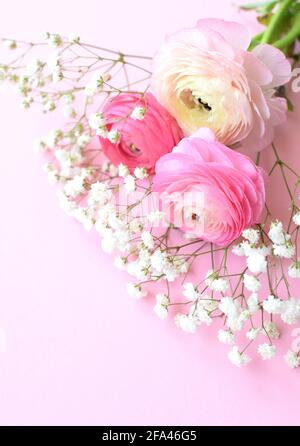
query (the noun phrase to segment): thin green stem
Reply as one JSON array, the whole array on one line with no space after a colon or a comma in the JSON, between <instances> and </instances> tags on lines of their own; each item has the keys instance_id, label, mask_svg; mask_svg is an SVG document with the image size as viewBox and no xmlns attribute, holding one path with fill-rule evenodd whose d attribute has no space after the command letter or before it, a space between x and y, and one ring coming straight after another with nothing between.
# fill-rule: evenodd
<instances>
[{"instance_id":1,"label":"thin green stem","mask_svg":"<svg viewBox=\"0 0 300 446\"><path fill-rule=\"evenodd\" d=\"M288 33L285 36L278 40L273 43L273 45L280 49L282 49L289 48L297 39L300 35L300 12L297 13L295 17L294 23L292 27Z\"/></svg>"},{"instance_id":2,"label":"thin green stem","mask_svg":"<svg viewBox=\"0 0 300 446\"><path fill-rule=\"evenodd\" d=\"M272 43L274 35L275 35L278 30L282 25L284 23L285 15L285 14L288 9L292 4L295 0L283 0L283 1L277 12L273 15L268 26L265 31L261 39L261 43Z\"/></svg>"}]
</instances>

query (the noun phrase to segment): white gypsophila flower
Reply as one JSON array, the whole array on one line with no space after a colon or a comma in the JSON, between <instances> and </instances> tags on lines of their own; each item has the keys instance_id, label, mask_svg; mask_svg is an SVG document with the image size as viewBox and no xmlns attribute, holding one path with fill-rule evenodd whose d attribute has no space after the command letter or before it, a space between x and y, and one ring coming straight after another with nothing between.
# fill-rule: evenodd
<instances>
[{"instance_id":1,"label":"white gypsophila flower","mask_svg":"<svg viewBox=\"0 0 300 446\"><path fill-rule=\"evenodd\" d=\"M264 329L263 334L267 335L272 339L278 339L280 336L280 332L276 324L271 321L266 321L268 322L264 322Z\"/></svg>"},{"instance_id":2,"label":"white gypsophila flower","mask_svg":"<svg viewBox=\"0 0 300 446\"><path fill-rule=\"evenodd\" d=\"M56 109L56 105L54 101L52 100L48 100L44 105L44 111L47 112L51 112L55 110Z\"/></svg>"},{"instance_id":3,"label":"white gypsophila flower","mask_svg":"<svg viewBox=\"0 0 300 446\"><path fill-rule=\"evenodd\" d=\"M270 228L268 234L269 237L273 243L273 244L277 244L280 245L285 243L286 241L286 236L284 231L282 222L278 221L276 221L271 223Z\"/></svg>"},{"instance_id":4,"label":"white gypsophila flower","mask_svg":"<svg viewBox=\"0 0 300 446\"><path fill-rule=\"evenodd\" d=\"M88 204L91 205L102 205L112 198L112 191L108 188L106 183L100 182L96 182L91 185L91 188L89 192Z\"/></svg>"},{"instance_id":5,"label":"white gypsophila flower","mask_svg":"<svg viewBox=\"0 0 300 446\"><path fill-rule=\"evenodd\" d=\"M58 160L61 167L63 169L67 167L71 167L74 163L80 163L82 160L82 156L80 152L76 152L72 153L71 151L64 149L59 149L54 152L54 157Z\"/></svg>"},{"instance_id":6,"label":"white gypsophila flower","mask_svg":"<svg viewBox=\"0 0 300 446\"><path fill-rule=\"evenodd\" d=\"M58 143L63 137L63 133L62 131L58 129L55 129L50 131L46 138L46 143L48 148L51 149L55 149Z\"/></svg>"},{"instance_id":7,"label":"white gypsophila flower","mask_svg":"<svg viewBox=\"0 0 300 446\"><path fill-rule=\"evenodd\" d=\"M292 350L287 350L289 351L285 354L284 358L286 362L290 368L298 368L300 365L300 357L298 353Z\"/></svg>"},{"instance_id":8,"label":"white gypsophila flower","mask_svg":"<svg viewBox=\"0 0 300 446\"><path fill-rule=\"evenodd\" d=\"M102 90L104 84L110 80L111 78L111 74L109 73L104 73L102 74L96 73L88 83L85 88L84 92L86 96L90 97L90 98L95 95Z\"/></svg>"},{"instance_id":9,"label":"white gypsophila flower","mask_svg":"<svg viewBox=\"0 0 300 446\"><path fill-rule=\"evenodd\" d=\"M43 31L41 34L41 38L44 40L48 40L50 36L50 33L47 31Z\"/></svg>"},{"instance_id":10,"label":"white gypsophila flower","mask_svg":"<svg viewBox=\"0 0 300 446\"><path fill-rule=\"evenodd\" d=\"M266 257L271 254L272 250L271 246L267 246L263 244L261 245L257 248L257 252L265 257Z\"/></svg>"},{"instance_id":11,"label":"white gypsophila flower","mask_svg":"<svg viewBox=\"0 0 300 446\"><path fill-rule=\"evenodd\" d=\"M245 253L244 244L242 241L242 243L235 245L232 247L232 253L238 256L243 256L247 255ZM248 243L247 241L246 243Z\"/></svg>"},{"instance_id":12,"label":"white gypsophila flower","mask_svg":"<svg viewBox=\"0 0 300 446\"><path fill-rule=\"evenodd\" d=\"M118 167L112 164L113 163L108 163L108 167L106 171L104 169L103 172L107 172L111 175L110 176L114 177L118 176ZM105 164L106 164L104 161L102 168L106 169L105 168Z\"/></svg>"},{"instance_id":13,"label":"white gypsophila flower","mask_svg":"<svg viewBox=\"0 0 300 446\"><path fill-rule=\"evenodd\" d=\"M60 82L63 78L63 73L61 69L57 69L57 71L53 72L52 75L52 79L53 83L57 83Z\"/></svg>"},{"instance_id":14,"label":"white gypsophila flower","mask_svg":"<svg viewBox=\"0 0 300 446\"><path fill-rule=\"evenodd\" d=\"M147 219L151 224L155 226L155 225L159 225L160 223L164 221L165 217L165 213L160 211L152 211L147 215Z\"/></svg>"},{"instance_id":15,"label":"white gypsophila flower","mask_svg":"<svg viewBox=\"0 0 300 446\"><path fill-rule=\"evenodd\" d=\"M40 138L36 138L33 143L33 147L34 151L38 152L42 152L46 150L47 149L47 145L45 139Z\"/></svg>"},{"instance_id":16,"label":"white gypsophila flower","mask_svg":"<svg viewBox=\"0 0 300 446\"><path fill-rule=\"evenodd\" d=\"M144 291L140 285L132 283L128 283L126 287L128 294L132 297L138 298L139 299L147 296L147 292L145 290Z\"/></svg>"},{"instance_id":17,"label":"white gypsophila flower","mask_svg":"<svg viewBox=\"0 0 300 446\"><path fill-rule=\"evenodd\" d=\"M227 317L234 316L239 317L241 310L240 304L239 303L237 299L233 299L232 297L223 297L220 302L219 304L219 308Z\"/></svg>"},{"instance_id":18,"label":"white gypsophila flower","mask_svg":"<svg viewBox=\"0 0 300 446\"><path fill-rule=\"evenodd\" d=\"M13 50L17 48L17 42L14 40L9 39L5 39L3 42L6 47L11 50Z\"/></svg>"},{"instance_id":19,"label":"white gypsophila flower","mask_svg":"<svg viewBox=\"0 0 300 446\"><path fill-rule=\"evenodd\" d=\"M21 107L25 109L29 109L31 105L34 101L34 100L31 96L27 96L29 97L24 98L21 103Z\"/></svg>"},{"instance_id":20,"label":"white gypsophila flower","mask_svg":"<svg viewBox=\"0 0 300 446\"><path fill-rule=\"evenodd\" d=\"M101 127L96 130L96 135L100 136L104 138L107 138L107 133L108 135L107 128L105 127Z\"/></svg>"},{"instance_id":21,"label":"white gypsophila flower","mask_svg":"<svg viewBox=\"0 0 300 446\"><path fill-rule=\"evenodd\" d=\"M143 120L145 116L146 110L145 108L140 106L136 106L133 110L130 116L132 119L137 120Z\"/></svg>"},{"instance_id":22,"label":"white gypsophila flower","mask_svg":"<svg viewBox=\"0 0 300 446\"><path fill-rule=\"evenodd\" d=\"M246 333L246 337L250 340L253 341L257 339L257 338L261 333L261 328L252 328Z\"/></svg>"},{"instance_id":23,"label":"white gypsophila flower","mask_svg":"<svg viewBox=\"0 0 300 446\"><path fill-rule=\"evenodd\" d=\"M247 290L252 292L255 293L261 288L261 285L258 279L258 278L255 277L247 274L244 274L243 278L243 282Z\"/></svg>"},{"instance_id":24,"label":"white gypsophila flower","mask_svg":"<svg viewBox=\"0 0 300 446\"><path fill-rule=\"evenodd\" d=\"M139 280L144 280L148 278L148 272L146 267L137 260L130 262L128 262L127 267L127 273Z\"/></svg>"},{"instance_id":25,"label":"white gypsophila flower","mask_svg":"<svg viewBox=\"0 0 300 446\"><path fill-rule=\"evenodd\" d=\"M63 43L62 37L58 34L49 34L47 39L49 46L56 48L60 47Z\"/></svg>"},{"instance_id":26,"label":"white gypsophila flower","mask_svg":"<svg viewBox=\"0 0 300 446\"><path fill-rule=\"evenodd\" d=\"M284 301L283 311L281 314L281 318L286 324L290 325L294 324L299 321L300 317L300 299L292 298L288 299L290 300Z\"/></svg>"},{"instance_id":27,"label":"white gypsophila flower","mask_svg":"<svg viewBox=\"0 0 300 446\"><path fill-rule=\"evenodd\" d=\"M297 261L290 265L288 269L288 273L291 278L300 278L300 262L298 259Z\"/></svg>"},{"instance_id":28,"label":"white gypsophila flower","mask_svg":"<svg viewBox=\"0 0 300 446\"><path fill-rule=\"evenodd\" d=\"M159 318L162 319L166 319L168 316L168 308L162 305L158 304L157 303L154 307L154 311Z\"/></svg>"},{"instance_id":29,"label":"white gypsophila flower","mask_svg":"<svg viewBox=\"0 0 300 446\"><path fill-rule=\"evenodd\" d=\"M174 265L177 270L180 274L184 274L188 272L190 267L190 265L185 259L175 258L174 261Z\"/></svg>"},{"instance_id":30,"label":"white gypsophila flower","mask_svg":"<svg viewBox=\"0 0 300 446\"><path fill-rule=\"evenodd\" d=\"M198 325L197 320L193 317L189 315L178 313L175 317L175 324L182 330L189 333L194 333L197 331Z\"/></svg>"},{"instance_id":31,"label":"white gypsophila flower","mask_svg":"<svg viewBox=\"0 0 300 446\"><path fill-rule=\"evenodd\" d=\"M141 234L141 238L143 243L145 247L151 250L154 248L154 239L150 231L145 231Z\"/></svg>"},{"instance_id":32,"label":"white gypsophila flower","mask_svg":"<svg viewBox=\"0 0 300 446\"><path fill-rule=\"evenodd\" d=\"M216 300L211 299L209 296L205 295L200 295L199 304L201 304L206 311L210 313L211 313L217 309L218 309L219 305L219 302Z\"/></svg>"},{"instance_id":33,"label":"white gypsophila flower","mask_svg":"<svg viewBox=\"0 0 300 446\"><path fill-rule=\"evenodd\" d=\"M139 256L138 259L141 266L145 268L150 268L151 266L151 256L150 252L146 249L141 248L139 252Z\"/></svg>"},{"instance_id":34,"label":"white gypsophila flower","mask_svg":"<svg viewBox=\"0 0 300 446\"><path fill-rule=\"evenodd\" d=\"M77 145L78 143L79 148L83 148L87 146L87 145L91 140L91 136L89 134L85 134L85 133L81 135L80 135L77 140Z\"/></svg>"},{"instance_id":35,"label":"white gypsophila flower","mask_svg":"<svg viewBox=\"0 0 300 446\"><path fill-rule=\"evenodd\" d=\"M28 76L32 76L41 71L43 68L45 64L44 62L37 58L34 58L28 63L26 69L26 73Z\"/></svg>"},{"instance_id":36,"label":"white gypsophila flower","mask_svg":"<svg viewBox=\"0 0 300 446\"><path fill-rule=\"evenodd\" d=\"M5 81L7 76L7 72L6 69L5 69L2 67L0 67L0 82L1 82Z\"/></svg>"},{"instance_id":37,"label":"white gypsophila flower","mask_svg":"<svg viewBox=\"0 0 300 446\"><path fill-rule=\"evenodd\" d=\"M298 212L294 214L293 219L293 223L294 221L295 225L300 226L300 213L298 210Z\"/></svg>"},{"instance_id":38,"label":"white gypsophila flower","mask_svg":"<svg viewBox=\"0 0 300 446\"><path fill-rule=\"evenodd\" d=\"M128 230L121 230L121 229L115 231L115 237L117 240L117 247L122 253L129 252L130 248L130 234Z\"/></svg>"},{"instance_id":39,"label":"white gypsophila flower","mask_svg":"<svg viewBox=\"0 0 300 446\"><path fill-rule=\"evenodd\" d=\"M118 173L120 177L124 178L129 175L129 170L127 166L121 163L121 164L118 165Z\"/></svg>"},{"instance_id":40,"label":"white gypsophila flower","mask_svg":"<svg viewBox=\"0 0 300 446\"><path fill-rule=\"evenodd\" d=\"M59 204L62 210L68 215L72 215L73 212L76 208L76 204L73 200L66 196L64 192L60 191L58 191L57 194L59 200Z\"/></svg>"},{"instance_id":41,"label":"white gypsophila flower","mask_svg":"<svg viewBox=\"0 0 300 446\"><path fill-rule=\"evenodd\" d=\"M206 278L205 283L208 287L214 291L224 292L228 289L229 285L227 280L224 278L220 278L217 273L216 273L211 270L209 270L206 275Z\"/></svg>"},{"instance_id":42,"label":"white gypsophila flower","mask_svg":"<svg viewBox=\"0 0 300 446\"><path fill-rule=\"evenodd\" d=\"M71 33L73 34L70 34L68 38L69 42L75 44L79 44L80 42L80 36L75 33Z\"/></svg>"},{"instance_id":43,"label":"white gypsophila flower","mask_svg":"<svg viewBox=\"0 0 300 446\"><path fill-rule=\"evenodd\" d=\"M198 290L194 287L194 284L189 282L190 283L185 283L183 286L184 292L183 290L183 295L189 300L193 300L193 301L199 298L199 294Z\"/></svg>"},{"instance_id":44,"label":"white gypsophila flower","mask_svg":"<svg viewBox=\"0 0 300 446\"><path fill-rule=\"evenodd\" d=\"M72 165L71 152L62 149L54 152L55 157L59 163L60 177L61 175L62 184L66 182L67 178L63 178L66 177L71 178L71 179L75 177L75 175L80 175L82 170L72 167Z\"/></svg>"},{"instance_id":45,"label":"white gypsophila flower","mask_svg":"<svg viewBox=\"0 0 300 446\"><path fill-rule=\"evenodd\" d=\"M61 70L61 56L56 52L55 52L51 54L50 55L47 60L47 66L52 74L55 73L60 72Z\"/></svg>"},{"instance_id":46,"label":"white gypsophila flower","mask_svg":"<svg viewBox=\"0 0 300 446\"><path fill-rule=\"evenodd\" d=\"M89 214L88 209L81 207L77 207L72 213L72 215L77 221L81 223L86 230L89 231L93 228L94 224L94 220L92 215Z\"/></svg>"},{"instance_id":47,"label":"white gypsophila flower","mask_svg":"<svg viewBox=\"0 0 300 446\"><path fill-rule=\"evenodd\" d=\"M189 282L183 284L183 296L185 296L188 300L192 300L193 301L200 298L200 294L198 290L193 283Z\"/></svg>"},{"instance_id":48,"label":"white gypsophila flower","mask_svg":"<svg viewBox=\"0 0 300 446\"><path fill-rule=\"evenodd\" d=\"M69 105L73 103L75 99L75 97L73 93L69 92L70 93L65 93L62 97L63 100L66 105Z\"/></svg>"},{"instance_id":49,"label":"white gypsophila flower","mask_svg":"<svg viewBox=\"0 0 300 446\"><path fill-rule=\"evenodd\" d=\"M170 301L169 297L165 294L157 294L156 297L156 304L154 308L154 310L158 317L162 319L166 319L168 315L168 306L170 302Z\"/></svg>"},{"instance_id":50,"label":"white gypsophila flower","mask_svg":"<svg viewBox=\"0 0 300 446\"><path fill-rule=\"evenodd\" d=\"M164 306L168 306L170 302L170 300L168 296L168 295L161 293L160 293L155 296L156 298L157 305L158 304Z\"/></svg>"},{"instance_id":51,"label":"white gypsophila flower","mask_svg":"<svg viewBox=\"0 0 300 446\"><path fill-rule=\"evenodd\" d=\"M142 220L138 217L134 219L129 223L129 226L130 232L135 233L133 234L140 233L144 228L144 224Z\"/></svg>"},{"instance_id":52,"label":"white gypsophila flower","mask_svg":"<svg viewBox=\"0 0 300 446\"><path fill-rule=\"evenodd\" d=\"M199 325L203 323L207 325L207 326L211 325L212 321L212 319L209 314L207 310L204 307L201 301L199 301L195 303L190 307L189 316L196 319L198 321Z\"/></svg>"},{"instance_id":53,"label":"white gypsophila flower","mask_svg":"<svg viewBox=\"0 0 300 446\"><path fill-rule=\"evenodd\" d=\"M230 345L233 345L235 342L235 337L233 333L229 330L224 330L220 329L218 332L218 340L222 343Z\"/></svg>"},{"instance_id":54,"label":"white gypsophila flower","mask_svg":"<svg viewBox=\"0 0 300 446\"><path fill-rule=\"evenodd\" d=\"M258 347L258 352L261 356L263 360L267 360L271 359L275 356L277 351L276 346L271 345L267 343L263 343L265 344L260 344Z\"/></svg>"},{"instance_id":55,"label":"white gypsophila flower","mask_svg":"<svg viewBox=\"0 0 300 446\"><path fill-rule=\"evenodd\" d=\"M244 353L239 352L238 348L237 346L233 346L232 350L228 353L228 358L232 363L238 367L240 367L244 365L246 365L252 360Z\"/></svg>"},{"instance_id":56,"label":"white gypsophila flower","mask_svg":"<svg viewBox=\"0 0 300 446\"><path fill-rule=\"evenodd\" d=\"M116 237L115 239L114 232L110 229L106 229L103 233L103 237L101 241L101 245L102 249L105 253L112 254L116 248L117 242Z\"/></svg>"},{"instance_id":57,"label":"white gypsophila flower","mask_svg":"<svg viewBox=\"0 0 300 446\"><path fill-rule=\"evenodd\" d=\"M99 113L91 113L89 117L89 125L92 129L97 130L102 127L105 127L106 123L102 113L98 112Z\"/></svg>"},{"instance_id":58,"label":"white gypsophila flower","mask_svg":"<svg viewBox=\"0 0 300 446\"><path fill-rule=\"evenodd\" d=\"M266 312L270 314L281 314L284 310L285 306L284 301L278 298L273 296L274 295L269 295L266 300L263 301L263 307Z\"/></svg>"},{"instance_id":59,"label":"white gypsophila flower","mask_svg":"<svg viewBox=\"0 0 300 446\"><path fill-rule=\"evenodd\" d=\"M171 262L167 261L164 268L162 272L165 275L165 279L169 282L173 282L177 279L180 274L175 265L174 266Z\"/></svg>"},{"instance_id":60,"label":"white gypsophila flower","mask_svg":"<svg viewBox=\"0 0 300 446\"><path fill-rule=\"evenodd\" d=\"M76 112L75 108L70 105L66 105L63 109L64 116L68 118L72 118L72 119L76 117L77 116L77 112Z\"/></svg>"},{"instance_id":61,"label":"white gypsophila flower","mask_svg":"<svg viewBox=\"0 0 300 446\"><path fill-rule=\"evenodd\" d=\"M86 179L84 175L76 175L74 178L66 182L64 189L64 192L69 196L74 198L84 192L85 188L85 179Z\"/></svg>"},{"instance_id":62,"label":"white gypsophila flower","mask_svg":"<svg viewBox=\"0 0 300 446\"><path fill-rule=\"evenodd\" d=\"M273 245L273 251L274 255L280 257L289 259L293 257L295 253L295 246L289 241L288 240L285 244L281 245Z\"/></svg>"},{"instance_id":63,"label":"white gypsophila flower","mask_svg":"<svg viewBox=\"0 0 300 446\"><path fill-rule=\"evenodd\" d=\"M254 244L258 243L260 237L260 233L258 230L254 229L247 229L243 231L242 236L252 244Z\"/></svg>"},{"instance_id":64,"label":"white gypsophila flower","mask_svg":"<svg viewBox=\"0 0 300 446\"><path fill-rule=\"evenodd\" d=\"M199 302L197 306L197 309L196 314L199 321L200 322L205 324L208 326L212 324L213 320L210 316L207 310L202 306L200 302Z\"/></svg>"},{"instance_id":65,"label":"white gypsophila flower","mask_svg":"<svg viewBox=\"0 0 300 446\"><path fill-rule=\"evenodd\" d=\"M252 293L247 300L247 302L248 310L249 310L251 314L255 314L260 308L259 302L258 295L257 293Z\"/></svg>"},{"instance_id":66,"label":"white gypsophila flower","mask_svg":"<svg viewBox=\"0 0 300 446\"><path fill-rule=\"evenodd\" d=\"M136 178L142 180L146 178L148 176L146 168L136 167L134 170L134 174Z\"/></svg>"},{"instance_id":67,"label":"white gypsophila flower","mask_svg":"<svg viewBox=\"0 0 300 446\"><path fill-rule=\"evenodd\" d=\"M263 255L258 252L253 252L255 253L251 253L247 259L247 265L250 271L254 274L259 274L257 273L265 272L267 268L267 262L265 256Z\"/></svg>"},{"instance_id":68,"label":"white gypsophila flower","mask_svg":"<svg viewBox=\"0 0 300 446\"><path fill-rule=\"evenodd\" d=\"M121 137L121 135L119 131L115 129L111 129L107 134L107 138L111 143L115 144L119 142Z\"/></svg>"},{"instance_id":69,"label":"white gypsophila flower","mask_svg":"<svg viewBox=\"0 0 300 446\"><path fill-rule=\"evenodd\" d=\"M96 229L99 234L103 234L105 233L105 229L109 226L108 223L109 219L111 219L113 215L116 215L116 208L114 203L108 202L108 203L102 206L98 211L97 219L96 224Z\"/></svg>"},{"instance_id":70,"label":"white gypsophila flower","mask_svg":"<svg viewBox=\"0 0 300 446\"><path fill-rule=\"evenodd\" d=\"M115 230L127 230L128 228L128 227L125 220L122 218L124 217L117 215L115 212L108 215L107 221L110 227Z\"/></svg>"},{"instance_id":71,"label":"white gypsophila flower","mask_svg":"<svg viewBox=\"0 0 300 446\"><path fill-rule=\"evenodd\" d=\"M51 185L58 183L60 176L59 178L59 174L58 170L51 164L47 163L43 165L43 169L45 173L46 172L48 180Z\"/></svg>"},{"instance_id":72,"label":"white gypsophila flower","mask_svg":"<svg viewBox=\"0 0 300 446\"><path fill-rule=\"evenodd\" d=\"M155 272L159 274L161 274L163 271L166 265L167 261L167 257L165 252L163 252L159 249L158 249L152 254L151 259L151 265Z\"/></svg>"},{"instance_id":73,"label":"white gypsophila flower","mask_svg":"<svg viewBox=\"0 0 300 446\"><path fill-rule=\"evenodd\" d=\"M227 316L226 321L227 326L233 331L241 330L243 326L243 322L244 322L240 317L242 312L240 304L237 299L233 299L232 297L226 297L222 298L219 304L219 309Z\"/></svg>"},{"instance_id":74,"label":"white gypsophila flower","mask_svg":"<svg viewBox=\"0 0 300 446\"><path fill-rule=\"evenodd\" d=\"M125 189L127 194L133 193L136 189L136 187L135 178L131 175L127 175L124 179L124 183Z\"/></svg>"},{"instance_id":75,"label":"white gypsophila flower","mask_svg":"<svg viewBox=\"0 0 300 446\"><path fill-rule=\"evenodd\" d=\"M238 321L238 322L242 324L251 318L251 312L247 309L242 311L241 312L239 316Z\"/></svg>"},{"instance_id":76,"label":"white gypsophila flower","mask_svg":"<svg viewBox=\"0 0 300 446\"><path fill-rule=\"evenodd\" d=\"M116 268L122 271L126 270L127 264L127 259L121 256L116 256L114 260L114 264Z\"/></svg>"}]
</instances>

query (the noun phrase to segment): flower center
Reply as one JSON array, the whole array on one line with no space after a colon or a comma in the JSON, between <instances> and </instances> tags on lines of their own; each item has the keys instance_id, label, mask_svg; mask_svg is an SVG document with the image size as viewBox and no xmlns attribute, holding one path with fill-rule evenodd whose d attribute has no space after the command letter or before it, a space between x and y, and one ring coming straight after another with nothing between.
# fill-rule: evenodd
<instances>
[{"instance_id":1,"label":"flower center","mask_svg":"<svg viewBox=\"0 0 300 446\"><path fill-rule=\"evenodd\" d=\"M210 112L212 109L212 107L200 97L192 92L191 90L186 89L181 92L180 97L182 101L189 109L193 109L197 108L202 111L204 110L205 111Z\"/></svg>"},{"instance_id":2,"label":"flower center","mask_svg":"<svg viewBox=\"0 0 300 446\"><path fill-rule=\"evenodd\" d=\"M136 144L131 144L130 147L130 151L134 154L136 154L140 152L140 149L137 149L139 148L134 145Z\"/></svg>"}]
</instances>

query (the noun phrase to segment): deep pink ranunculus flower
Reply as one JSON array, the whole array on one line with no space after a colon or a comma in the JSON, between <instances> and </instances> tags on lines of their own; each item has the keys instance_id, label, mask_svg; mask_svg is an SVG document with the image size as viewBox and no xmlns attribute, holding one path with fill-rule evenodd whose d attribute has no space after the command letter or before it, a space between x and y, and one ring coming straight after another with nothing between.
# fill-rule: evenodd
<instances>
[{"instance_id":1,"label":"deep pink ranunculus flower","mask_svg":"<svg viewBox=\"0 0 300 446\"><path fill-rule=\"evenodd\" d=\"M183 231L192 233L204 240L223 246L227 245L239 237L243 230L259 222L265 201L265 188L262 170L255 165L251 159L229 148L217 141L213 132L207 128L202 128L190 137L183 138L172 152L160 158L156 165L156 173L153 180L153 190L160 193L162 208L166 213L171 222L180 227Z\"/></svg>"},{"instance_id":2,"label":"deep pink ranunculus flower","mask_svg":"<svg viewBox=\"0 0 300 446\"><path fill-rule=\"evenodd\" d=\"M150 173L154 171L154 167L156 162L159 158L173 149L183 136L182 132L175 120L156 99L151 93L147 93L142 97L136 94L123 93L108 101L105 105L103 111L103 116L106 123L106 127L109 132L114 131L118 132L120 136L118 142L112 142L107 138L100 136L101 146L105 154L112 163L116 165L123 163L132 171L136 167L146 167ZM133 111L140 108L145 110L145 114L143 119L138 119L134 116Z\"/></svg>"},{"instance_id":3,"label":"deep pink ranunculus flower","mask_svg":"<svg viewBox=\"0 0 300 446\"><path fill-rule=\"evenodd\" d=\"M291 66L284 54L274 46L261 44L251 51L247 51L252 37L246 27L237 23L216 19L199 20L196 27L182 30L168 37L154 58L152 88L161 103L176 119L187 137L201 127L207 127L213 130L218 140L227 145L231 145L242 142L249 150L258 151L266 147L272 140L274 127L286 119L287 101L276 94L276 88L286 84L291 76Z\"/></svg>"}]
</instances>

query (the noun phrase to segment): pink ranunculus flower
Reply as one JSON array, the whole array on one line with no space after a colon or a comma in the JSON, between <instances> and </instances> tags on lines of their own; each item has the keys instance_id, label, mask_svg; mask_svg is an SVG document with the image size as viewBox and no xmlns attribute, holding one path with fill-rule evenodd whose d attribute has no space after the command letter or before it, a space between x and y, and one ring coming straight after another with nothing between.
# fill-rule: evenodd
<instances>
[{"instance_id":1,"label":"pink ranunculus flower","mask_svg":"<svg viewBox=\"0 0 300 446\"><path fill-rule=\"evenodd\" d=\"M143 96L136 94L123 93L114 98L106 103L103 109L103 116L109 136L111 134L118 135L115 142L108 138L100 136L101 147L108 158L114 165L124 164L132 171L137 167L145 167L150 173L154 171L154 167L157 160L163 155L171 151L183 136L182 132L175 120L156 99L151 93L147 93ZM139 112L135 115L136 110Z\"/></svg>"},{"instance_id":2,"label":"pink ranunculus flower","mask_svg":"<svg viewBox=\"0 0 300 446\"><path fill-rule=\"evenodd\" d=\"M217 141L213 132L207 128L202 128L190 137L183 138L171 153L163 156L156 164L156 173L153 180L153 190L160 194L161 206L171 222L180 227L183 231L192 233L203 240L222 246L227 245L239 237L243 230L259 222L265 201L265 188L262 170L255 165L251 159L229 148Z\"/></svg>"},{"instance_id":3,"label":"pink ranunculus flower","mask_svg":"<svg viewBox=\"0 0 300 446\"><path fill-rule=\"evenodd\" d=\"M287 109L286 99L276 96L276 88L287 83L291 76L291 67L289 62L281 51L270 45L260 44L251 52L247 51L251 40L250 34L242 24L215 19L204 19L199 21L195 28L184 29L168 37L154 59L154 69L152 88L159 100L175 118L187 136L193 134L199 127L207 127L214 131L218 140L227 145L241 142L255 152L261 150L271 142L273 135L273 127L285 121Z\"/></svg>"}]
</instances>

